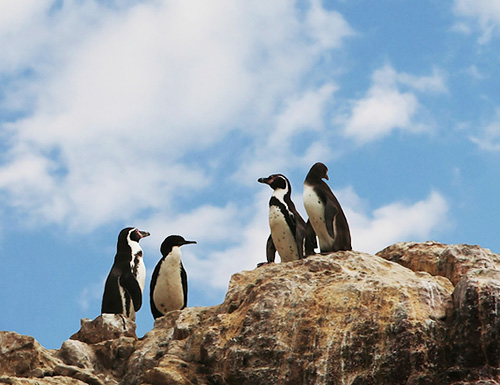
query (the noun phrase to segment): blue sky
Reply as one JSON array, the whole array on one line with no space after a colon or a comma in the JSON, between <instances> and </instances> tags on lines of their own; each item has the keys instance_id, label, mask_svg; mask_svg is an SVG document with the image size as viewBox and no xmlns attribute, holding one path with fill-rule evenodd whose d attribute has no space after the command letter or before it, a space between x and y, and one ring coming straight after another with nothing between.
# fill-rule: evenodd
<instances>
[{"instance_id":1,"label":"blue sky","mask_svg":"<svg viewBox=\"0 0 500 385\"><path fill-rule=\"evenodd\" d=\"M216 0L150 1L3 0L0 4L0 249L1 259L0 329L33 336L48 348L57 348L79 328L80 319L99 316L104 281L112 264L119 230L134 225L153 234L142 241L149 278L160 256L159 247L165 236L176 233L199 243L182 249L189 282L188 306L211 306L223 301L231 274L251 268L265 259L265 244L268 234L267 203L272 190L256 182L257 178L283 172L292 182L294 203L303 214L302 182L311 165L320 160L329 166L330 185L344 208L350 225L354 249L374 253L395 242L435 240L440 242L478 244L497 253L500 249L498 233L500 162L500 4L489 0L421 0L257 2ZM142 335L153 326L146 289L144 306L137 315L137 334Z\"/></svg>"}]
</instances>

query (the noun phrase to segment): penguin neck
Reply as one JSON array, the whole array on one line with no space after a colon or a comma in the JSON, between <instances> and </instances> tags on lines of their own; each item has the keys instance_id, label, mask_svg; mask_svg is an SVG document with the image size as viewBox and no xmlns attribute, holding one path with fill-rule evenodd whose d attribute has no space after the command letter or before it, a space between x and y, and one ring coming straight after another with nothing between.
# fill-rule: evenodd
<instances>
[{"instance_id":1,"label":"penguin neck","mask_svg":"<svg viewBox=\"0 0 500 385\"><path fill-rule=\"evenodd\" d=\"M128 243L131 249L131 254L133 257L140 256L138 257L142 258L142 249L138 242L132 241Z\"/></svg>"},{"instance_id":2,"label":"penguin neck","mask_svg":"<svg viewBox=\"0 0 500 385\"><path fill-rule=\"evenodd\" d=\"M291 199L291 194L290 190L286 189L276 189L275 191L274 189L273 197L284 204L288 209L292 210L296 209Z\"/></svg>"},{"instance_id":3,"label":"penguin neck","mask_svg":"<svg viewBox=\"0 0 500 385\"><path fill-rule=\"evenodd\" d=\"M180 246L174 246L167 256L166 255L165 259L168 265L180 265L181 263L181 251Z\"/></svg>"},{"instance_id":4,"label":"penguin neck","mask_svg":"<svg viewBox=\"0 0 500 385\"><path fill-rule=\"evenodd\" d=\"M273 193L273 197L274 197L280 201L282 202L286 202L290 200L290 192L289 190L281 189L275 189Z\"/></svg>"},{"instance_id":5,"label":"penguin neck","mask_svg":"<svg viewBox=\"0 0 500 385\"><path fill-rule=\"evenodd\" d=\"M138 282L142 292L144 290L146 274L146 270L143 259L143 251L138 242L131 241L129 245L131 249L131 259L130 263L132 272Z\"/></svg>"}]
</instances>

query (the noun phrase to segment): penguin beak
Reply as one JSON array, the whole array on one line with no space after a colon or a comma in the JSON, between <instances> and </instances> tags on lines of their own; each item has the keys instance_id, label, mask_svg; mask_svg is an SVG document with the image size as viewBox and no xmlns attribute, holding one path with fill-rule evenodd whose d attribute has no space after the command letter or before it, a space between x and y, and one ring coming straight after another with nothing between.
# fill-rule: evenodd
<instances>
[{"instance_id":1,"label":"penguin beak","mask_svg":"<svg viewBox=\"0 0 500 385\"><path fill-rule=\"evenodd\" d=\"M185 240L184 244L197 244L197 242L195 241L191 241Z\"/></svg>"},{"instance_id":2,"label":"penguin beak","mask_svg":"<svg viewBox=\"0 0 500 385\"><path fill-rule=\"evenodd\" d=\"M260 183L266 184L270 185L271 184L273 179L270 177L266 177L268 178L259 178L257 181Z\"/></svg>"},{"instance_id":3,"label":"penguin beak","mask_svg":"<svg viewBox=\"0 0 500 385\"><path fill-rule=\"evenodd\" d=\"M146 231L144 231L138 230L139 233L141 238L143 238L151 235L150 234L150 233Z\"/></svg>"}]
</instances>

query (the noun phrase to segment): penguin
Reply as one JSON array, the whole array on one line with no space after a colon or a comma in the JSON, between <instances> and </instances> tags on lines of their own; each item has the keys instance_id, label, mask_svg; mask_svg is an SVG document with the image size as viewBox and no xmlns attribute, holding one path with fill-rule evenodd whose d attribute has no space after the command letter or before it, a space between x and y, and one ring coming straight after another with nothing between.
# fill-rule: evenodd
<instances>
[{"instance_id":1,"label":"penguin","mask_svg":"<svg viewBox=\"0 0 500 385\"><path fill-rule=\"evenodd\" d=\"M126 227L119 233L117 245L117 250L112 268L106 280L101 309L101 314L109 313L114 314L122 314L135 322L135 313L142 307L142 295L145 283L146 271L143 259L143 251L139 244L140 239L149 236L149 232L139 230L133 227Z\"/></svg>"},{"instance_id":2,"label":"penguin","mask_svg":"<svg viewBox=\"0 0 500 385\"><path fill-rule=\"evenodd\" d=\"M188 244L196 244L196 241L189 241L178 235L169 235L163 242L160 248L162 257L155 267L152 277L150 287L150 303L152 314L155 319L160 317L173 310L180 310L187 306L187 293L188 289L187 282L187 275L182 263L180 246Z\"/></svg>"},{"instance_id":3,"label":"penguin","mask_svg":"<svg viewBox=\"0 0 500 385\"><path fill-rule=\"evenodd\" d=\"M350 233L348 223L345 215L338 201L329 187L323 179L329 180L327 173L328 169L323 163L319 162L313 165L307 175L304 182L303 198L304 206L309 218L307 225L312 227L318 238L321 252L334 252L344 250L352 250Z\"/></svg>"},{"instance_id":4,"label":"penguin","mask_svg":"<svg viewBox=\"0 0 500 385\"><path fill-rule=\"evenodd\" d=\"M288 179L282 174L273 174L266 178L259 178L257 182L269 185L274 191L269 203L269 222L271 233L267 241L266 251L267 263L272 263L275 259L275 254L277 250L282 262L287 262L301 259L310 254L314 248L310 243L313 239L306 237L306 223L296 209L294 204L291 199L291 185ZM266 263L260 263L259 266Z\"/></svg>"}]
</instances>

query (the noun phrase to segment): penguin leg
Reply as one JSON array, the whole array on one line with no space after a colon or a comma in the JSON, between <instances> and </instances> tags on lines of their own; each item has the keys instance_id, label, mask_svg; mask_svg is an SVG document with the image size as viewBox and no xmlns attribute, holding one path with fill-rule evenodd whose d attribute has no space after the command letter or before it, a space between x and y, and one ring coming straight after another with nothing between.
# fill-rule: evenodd
<instances>
[{"instance_id":1,"label":"penguin leg","mask_svg":"<svg viewBox=\"0 0 500 385\"><path fill-rule=\"evenodd\" d=\"M275 260L276 248L272 239L272 238L271 234L268 238L266 246L266 252L267 262L262 262L257 264L257 267L270 263L273 263Z\"/></svg>"},{"instance_id":2,"label":"penguin leg","mask_svg":"<svg viewBox=\"0 0 500 385\"><path fill-rule=\"evenodd\" d=\"M266 252L267 262L269 263L273 263L275 260L276 248L272 239L272 238L271 234L268 238L266 248Z\"/></svg>"},{"instance_id":3,"label":"penguin leg","mask_svg":"<svg viewBox=\"0 0 500 385\"><path fill-rule=\"evenodd\" d=\"M305 253L305 257L315 254L315 250L317 247L317 240L315 232L311 224L309 218L306 224L305 235L304 245Z\"/></svg>"}]
</instances>

